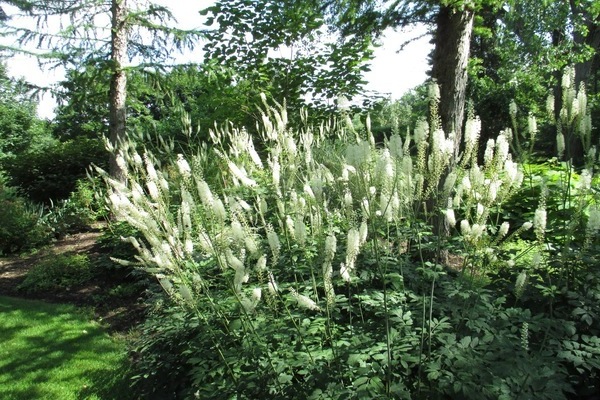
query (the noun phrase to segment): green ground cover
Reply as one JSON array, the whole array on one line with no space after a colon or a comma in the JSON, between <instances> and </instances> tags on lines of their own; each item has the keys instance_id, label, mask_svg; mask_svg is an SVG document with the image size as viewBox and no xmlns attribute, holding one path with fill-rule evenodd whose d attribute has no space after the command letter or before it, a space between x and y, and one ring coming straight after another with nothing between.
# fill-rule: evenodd
<instances>
[{"instance_id":1,"label":"green ground cover","mask_svg":"<svg viewBox=\"0 0 600 400\"><path fill-rule=\"evenodd\" d=\"M0 398L6 400L29 399L126 399L127 383L125 379L127 364L125 344L110 337L103 328L79 310L71 305L61 305L4 297L0 297Z\"/></svg>"}]
</instances>

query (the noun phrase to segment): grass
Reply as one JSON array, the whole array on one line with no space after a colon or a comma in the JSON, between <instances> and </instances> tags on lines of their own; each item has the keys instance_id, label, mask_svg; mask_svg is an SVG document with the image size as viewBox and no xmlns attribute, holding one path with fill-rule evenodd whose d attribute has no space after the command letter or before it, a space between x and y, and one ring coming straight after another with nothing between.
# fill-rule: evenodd
<instances>
[{"instance_id":1,"label":"grass","mask_svg":"<svg viewBox=\"0 0 600 400\"><path fill-rule=\"evenodd\" d=\"M36 399L128 399L126 377L127 361L125 344L110 337L101 326L93 322L79 309L70 305L61 305L4 297L0 297L0 398L5 400Z\"/></svg>"}]
</instances>

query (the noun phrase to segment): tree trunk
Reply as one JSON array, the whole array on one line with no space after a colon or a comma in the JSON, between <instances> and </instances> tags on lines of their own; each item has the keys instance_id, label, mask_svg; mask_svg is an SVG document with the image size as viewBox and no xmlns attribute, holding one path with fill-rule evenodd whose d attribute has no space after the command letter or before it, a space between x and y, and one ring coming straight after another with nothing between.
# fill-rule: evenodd
<instances>
[{"instance_id":1,"label":"tree trunk","mask_svg":"<svg viewBox=\"0 0 600 400\"><path fill-rule=\"evenodd\" d=\"M126 112L127 78L123 66L127 60L128 35L126 22L127 12L126 0L112 0L112 5L111 9L112 17L111 27L112 31L111 36L111 61L112 73L110 86L109 123L109 138L111 144L115 150L120 146L120 142L125 138L126 132ZM113 151L110 156L109 165L110 176L124 183L126 177L124 172L116 161L115 153Z\"/></svg>"},{"instance_id":2,"label":"tree trunk","mask_svg":"<svg viewBox=\"0 0 600 400\"><path fill-rule=\"evenodd\" d=\"M574 0L569 0L571 24L577 27L572 31L572 39L575 47L581 49L587 46L594 50L593 54L590 58L582 60L574 65L575 73L575 89L579 90L581 85L588 89L588 85L597 52L600 47L600 28L598 24L600 20L597 16L591 15L586 8L581 3ZM570 134L565 138L566 144L566 158L572 160L575 165L583 165L585 158L585 152L584 145L580 137L573 132L569 132ZM586 32L584 35L582 26L584 26Z\"/></svg>"},{"instance_id":3,"label":"tree trunk","mask_svg":"<svg viewBox=\"0 0 600 400\"><path fill-rule=\"evenodd\" d=\"M556 83L553 89L554 101L554 117L557 122L560 118L560 111L562 108L562 97L563 93L562 86L562 76L565 71L561 68L554 71L553 73L554 79ZM556 49L564 42L565 36L564 29L559 29L557 28L552 31L552 46Z\"/></svg>"},{"instance_id":4,"label":"tree trunk","mask_svg":"<svg viewBox=\"0 0 600 400\"><path fill-rule=\"evenodd\" d=\"M465 104L467 77L467 69L470 52L471 35L473 30L474 12L466 7L462 9L455 9L449 6L441 6L436 21L437 26L435 38L435 46L433 54L432 76L437 82L440 87L440 99L439 114L443 130L448 134L455 132L455 159L457 158L460 150Z\"/></svg>"},{"instance_id":5,"label":"tree trunk","mask_svg":"<svg viewBox=\"0 0 600 400\"><path fill-rule=\"evenodd\" d=\"M594 50L594 55L588 59L580 62L575 65L575 78L576 88L579 89L580 82L586 84L591 74L596 54L600 48L600 17L594 17L591 15L584 9L578 6L574 0L569 0L572 16L572 20L575 21L582 19L588 34L583 34L580 29L575 29L573 32L573 40L576 45L581 46L587 45Z\"/></svg>"},{"instance_id":6,"label":"tree trunk","mask_svg":"<svg viewBox=\"0 0 600 400\"><path fill-rule=\"evenodd\" d=\"M581 82L588 83L588 80L592 74L594 62L598 52L600 49L600 26L596 25L588 26L589 30L588 36L585 38L584 44L588 45L593 49L595 54L590 58L575 65L575 81L578 88Z\"/></svg>"},{"instance_id":7,"label":"tree trunk","mask_svg":"<svg viewBox=\"0 0 600 400\"><path fill-rule=\"evenodd\" d=\"M447 135L454 133L454 154L450 169L456 164L460 151L468 75L467 71L474 18L474 12L466 7L462 9L456 9L450 6L441 6L436 18L436 32L434 40L435 45L432 58L432 77L440 87L440 99L438 111L442 128ZM438 244L441 244L442 239L449 237L449 230L445 220L437 210L447 199L432 198L428 203L432 210L436 210L432 222L433 231L439 239ZM448 250L443 247L438 247L436 257L441 264L448 265L449 255ZM445 180L443 175L439 183Z\"/></svg>"}]
</instances>

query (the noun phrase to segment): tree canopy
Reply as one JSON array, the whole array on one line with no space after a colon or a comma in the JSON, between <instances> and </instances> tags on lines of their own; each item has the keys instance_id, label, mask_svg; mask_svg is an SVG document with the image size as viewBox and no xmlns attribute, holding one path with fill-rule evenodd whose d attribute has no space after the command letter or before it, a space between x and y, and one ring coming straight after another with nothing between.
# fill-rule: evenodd
<instances>
[{"instance_id":1,"label":"tree canopy","mask_svg":"<svg viewBox=\"0 0 600 400\"><path fill-rule=\"evenodd\" d=\"M321 106L333 106L339 97L352 97L359 94L365 82L363 75L368 70L373 51L371 37L365 36L351 38L337 35L326 25L325 15L318 1L274 0L236 0L232 1L219 1L202 12L207 18L207 41L204 47L207 60L214 60L233 69L243 79L248 81L280 102L284 100L292 107L310 103Z\"/></svg>"},{"instance_id":2,"label":"tree canopy","mask_svg":"<svg viewBox=\"0 0 600 400\"><path fill-rule=\"evenodd\" d=\"M116 148L126 135L127 63L132 60L152 60L155 67L161 66L169 56L171 49L194 45L200 33L193 31L185 31L166 26L168 20L173 18L168 8L150 2L134 1L128 4L126 0L112 0L108 2L63 0L59 1L37 0L11 1L23 14L36 22L35 29L3 22L0 36L16 36L19 47L15 48L4 46L0 49L16 52L28 51L25 46L33 41L37 42L37 47L46 50L36 56L54 63L80 65L88 60L104 56L109 62L104 64L109 70L111 75L109 95L109 138L112 146ZM124 180L121 169L111 154L110 166L113 174L117 179ZM50 24L50 17L57 17L60 24L57 32Z\"/></svg>"},{"instance_id":3,"label":"tree canopy","mask_svg":"<svg viewBox=\"0 0 600 400\"><path fill-rule=\"evenodd\" d=\"M17 81L11 80L7 75L5 64L0 64L0 161L14 157L29 147L35 135L44 131L44 122L37 119L36 114L36 109L37 105L26 83L22 80Z\"/></svg>"}]
</instances>

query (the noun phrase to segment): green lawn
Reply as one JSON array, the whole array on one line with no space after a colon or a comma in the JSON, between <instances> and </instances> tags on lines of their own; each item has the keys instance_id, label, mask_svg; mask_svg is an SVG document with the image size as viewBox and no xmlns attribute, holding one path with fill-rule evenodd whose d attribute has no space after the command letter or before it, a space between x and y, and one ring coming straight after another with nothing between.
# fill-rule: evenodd
<instances>
[{"instance_id":1,"label":"green lawn","mask_svg":"<svg viewBox=\"0 0 600 400\"><path fill-rule=\"evenodd\" d=\"M113 339L97 324L75 307L68 305L59 305L19 299L0 297L0 399L7 400L58 399L62 400L77 399L128 399L125 373L127 364L125 344Z\"/></svg>"}]
</instances>

